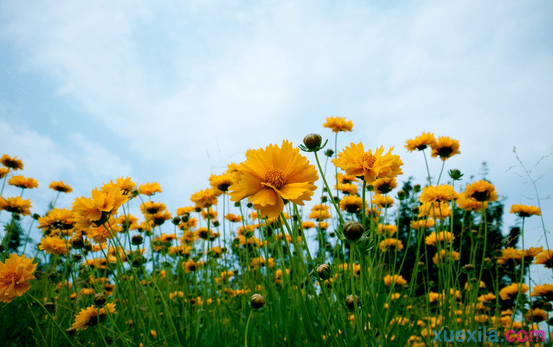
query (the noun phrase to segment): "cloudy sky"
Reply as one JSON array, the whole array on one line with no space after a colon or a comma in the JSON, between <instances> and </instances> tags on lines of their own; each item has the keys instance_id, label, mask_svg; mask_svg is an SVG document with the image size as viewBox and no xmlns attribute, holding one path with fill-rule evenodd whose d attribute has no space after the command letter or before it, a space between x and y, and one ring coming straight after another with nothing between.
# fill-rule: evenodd
<instances>
[{"instance_id":1,"label":"cloudy sky","mask_svg":"<svg viewBox=\"0 0 553 347\"><path fill-rule=\"evenodd\" d=\"M92 189L120 176L130 176L138 183L158 181L164 191L160 198L171 210L188 205L191 193L207 187L209 173L221 173L229 162L242 162L246 149L257 149L287 139L298 145L306 134L316 131L333 142L333 132L322 127L326 117L342 116L354 122L353 132L339 134L338 147L362 141L366 148L392 147L405 163L400 181L412 176L422 184L426 170L420 153L407 154L404 141L429 130L437 136L450 136L459 140L462 154L448 161L445 169L458 168L466 174L462 184L482 177L481 163L488 162L487 178L493 182L509 208L512 203L536 204L534 190L518 165L513 146L528 169L552 152L553 108L553 1L538 1L380 1L123 1L63 2L6 0L0 3L0 151L24 160L24 175L38 179L40 187L29 193L36 213L41 213L54 194L46 188L51 181L62 179L73 186L75 192L61 199L58 206L69 207L76 196L89 196ZM545 157L532 171L542 199L553 193L553 157ZM541 221L535 217L527 223L528 243L543 244ZM551 229L553 203L548 198L541 201L546 227ZM441 161L430 161L431 174L438 176ZM507 215L506 226L517 222ZM8 187L4 195L19 194Z\"/></svg>"}]
</instances>

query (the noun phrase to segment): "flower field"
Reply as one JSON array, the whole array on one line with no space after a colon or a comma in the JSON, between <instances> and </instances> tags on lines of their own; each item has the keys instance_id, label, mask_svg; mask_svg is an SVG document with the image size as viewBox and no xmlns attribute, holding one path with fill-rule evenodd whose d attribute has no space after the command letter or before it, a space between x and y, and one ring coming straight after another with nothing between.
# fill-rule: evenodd
<instances>
[{"instance_id":1,"label":"flower field","mask_svg":"<svg viewBox=\"0 0 553 347\"><path fill-rule=\"evenodd\" d=\"M506 234L502 229L503 206L491 181L466 179L459 169L448 167L448 159L462 153L458 140L426 133L405 141L405 148L426 167L428 176L421 182L413 182L393 148L367 148L360 142L337 148L338 136L353 129L353 123L339 117L327 119L323 126L336 133L330 141L310 133L298 147L287 141L248 151L242 163L228 163L228 170L212 176L176 211L167 210L162 194L171 189L154 182L139 184L127 176L100 183L88 196L76 197L70 207L57 207L59 194L72 194L72 187L60 181L50 183L52 201L50 210L31 213L32 201L24 197L27 189L44 189L43 184L24 176L24 162L12 153L2 155L0 213L4 220L0 256L0 334L3 346L472 346L551 346L549 313L553 310L553 284L537 284L532 279L531 264L553 270L553 252L543 226L544 247L524 247L525 220L542 218L539 206L513 205L505 208L519 218L519 227ZM429 160L441 161L441 171L433 174L427 169ZM42 239L34 241L28 236L39 231Z\"/></svg>"}]
</instances>

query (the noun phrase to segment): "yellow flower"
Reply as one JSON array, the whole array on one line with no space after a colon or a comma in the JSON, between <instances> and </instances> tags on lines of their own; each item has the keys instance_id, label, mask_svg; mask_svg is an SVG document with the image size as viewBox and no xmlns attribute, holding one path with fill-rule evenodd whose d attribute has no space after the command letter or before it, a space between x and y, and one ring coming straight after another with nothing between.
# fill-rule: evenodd
<instances>
[{"instance_id":1,"label":"yellow flower","mask_svg":"<svg viewBox=\"0 0 553 347\"><path fill-rule=\"evenodd\" d=\"M45 236L41 241L38 246L39 246L39 250L45 250L47 253L52 254L61 255L59 254L67 255L68 251L68 242L65 240L57 236Z\"/></svg>"},{"instance_id":2,"label":"yellow flower","mask_svg":"<svg viewBox=\"0 0 553 347\"><path fill-rule=\"evenodd\" d=\"M430 203L422 203L419 208L419 212L418 216L419 218L428 217L435 219L439 219L446 218L451 216L451 211L447 202L436 202Z\"/></svg>"},{"instance_id":3,"label":"yellow flower","mask_svg":"<svg viewBox=\"0 0 553 347\"><path fill-rule=\"evenodd\" d=\"M108 239L112 239L116 233L122 231L122 227L116 224L114 217L110 217L107 222L109 223L108 228L106 228L106 224L103 224L96 227L91 227L90 229L86 229L86 236L93 241L98 244L105 243Z\"/></svg>"},{"instance_id":4,"label":"yellow flower","mask_svg":"<svg viewBox=\"0 0 553 347\"><path fill-rule=\"evenodd\" d=\"M393 247L397 249L398 251L403 249L403 245L401 240L397 240L393 238L389 238L382 240L379 246L380 246L380 248L383 252L388 250L388 248Z\"/></svg>"},{"instance_id":5,"label":"yellow flower","mask_svg":"<svg viewBox=\"0 0 553 347\"><path fill-rule=\"evenodd\" d=\"M6 154L4 154L0 159L0 163L4 166L11 169L16 170L23 169L23 164L21 160L16 159L17 157L18 156L11 157Z\"/></svg>"},{"instance_id":6,"label":"yellow flower","mask_svg":"<svg viewBox=\"0 0 553 347\"><path fill-rule=\"evenodd\" d=\"M9 258L5 260L5 263L0 261L0 302L10 303L16 296L22 296L31 286L27 281L36 278L33 274L36 268L37 264L33 264L34 258L26 258L25 255L20 256L12 253Z\"/></svg>"},{"instance_id":7,"label":"yellow flower","mask_svg":"<svg viewBox=\"0 0 553 347\"><path fill-rule=\"evenodd\" d=\"M409 152L414 152L412 151L417 150L421 151L425 149L429 146L435 145L436 143L436 139L435 139L433 134L429 132L423 132L422 135L421 135L417 137L413 140L410 139L406 141L406 145L405 146Z\"/></svg>"},{"instance_id":8,"label":"yellow flower","mask_svg":"<svg viewBox=\"0 0 553 347\"><path fill-rule=\"evenodd\" d=\"M426 219L422 219L417 221L411 221L411 227L414 229L427 229L431 227L435 224L434 220L430 218Z\"/></svg>"},{"instance_id":9,"label":"yellow flower","mask_svg":"<svg viewBox=\"0 0 553 347\"><path fill-rule=\"evenodd\" d=\"M535 206L531 206L515 204L511 206L510 214L511 213L516 214L520 217L529 217L532 215L540 216L541 212L539 208Z\"/></svg>"},{"instance_id":10,"label":"yellow flower","mask_svg":"<svg viewBox=\"0 0 553 347\"><path fill-rule=\"evenodd\" d=\"M291 143L284 140L281 148L275 145L270 145L264 149L250 150L246 153L247 160L240 164L236 182L230 188L231 201L239 201L247 197L255 209L259 210L262 217L276 218L283 210L285 199L299 205L304 205L304 201L309 201L316 190L314 183L319 178L314 166L309 164L306 158L299 154L299 149L294 149Z\"/></svg>"},{"instance_id":11,"label":"yellow flower","mask_svg":"<svg viewBox=\"0 0 553 347\"><path fill-rule=\"evenodd\" d=\"M33 178L25 178L24 176L20 175L15 175L17 176L13 176L8 180L8 184L21 188L30 189L38 187L38 181Z\"/></svg>"},{"instance_id":12,"label":"yellow flower","mask_svg":"<svg viewBox=\"0 0 553 347\"><path fill-rule=\"evenodd\" d=\"M436 245L437 241L441 242L446 241L444 242L448 243L452 242L455 238L455 236L450 232L446 231L442 231L438 233L433 232L428 236L425 239L425 243L428 245Z\"/></svg>"},{"instance_id":13,"label":"yellow flower","mask_svg":"<svg viewBox=\"0 0 553 347\"><path fill-rule=\"evenodd\" d=\"M526 293L529 289L528 285L523 284L513 283L511 285L507 286L500 290L499 294L502 300L508 300L516 298L519 292L522 294Z\"/></svg>"},{"instance_id":14,"label":"yellow flower","mask_svg":"<svg viewBox=\"0 0 553 347\"><path fill-rule=\"evenodd\" d=\"M333 132L337 133L341 131L345 132L346 131L352 132L353 123L352 121L348 121L343 117L327 117L326 119L326 123L323 124L323 127L332 129Z\"/></svg>"},{"instance_id":15,"label":"yellow flower","mask_svg":"<svg viewBox=\"0 0 553 347\"><path fill-rule=\"evenodd\" d=\"M397 183L395 178L380 178L371 183L372 187L373 186L376 193L381 194L386 194L390 192L397 187Z\"/></svg>"},{"instance_id":16,"label":"yellow flower","mask_svg":"<svg viewBox=\"0 0 553 347\"><path fill-rule=\"evenodd\" d=\"M373 155L372 150L365 152L362 142L358 144L351 143L350 147L347 146L345 150L338 154L338 158L331 160L335 165L345 171L347 175L353 175L358 177L362 176L367 183L371 183L380 178L392 178L403 173L400 167L404 164L398 155L391 155L392 148L383 156L384 148L382 147L378 148Z\"/></svg>"},{"instance_id":17,"label":"yellow flower","mask_svg":"<svg viewBox=\"0 0 553 347\"><path fill-rule=\"evenodd\" d=\"M150 196L156 193L162 193L161 187L160 187L159 183L154 182L152 183L146 183L139 186L139 193L142 194Z\"/></svg>"},{"instance_id":18,"label":"yellow flower","mask_svg":"<svg viewBox=\"0 0 553 347\"><path fill-rule=\"evenodd\" d=\"M242 221L242 217L239 215L235 215L230 213L225 216L225 219L229 220L229 221L237 223Z\"/></svg>"},{"instance_id":19,"label":"yellow flower","mask_svg":"<svg viewBox=\"0 0 553 347\"><path fill-rule=\"evenodd\" d=\"M495 188L489 181L481 180L470 184L465 188L465 195L467 198L471 198L476 200L480 202L491 201L496 201L498 197L496 193Z\"/></svg>"},{"instance_id":20,"label":"yellow flower","mask_svg":"<svg viewBox=\"0 0 553 347\"><path fill-rule=\"evenodd\" d=\"M72 188L68 185L64 184L63 181L55 182L53 180L49 186L49 188L59 192L68 193L72 192Z\"/></svg>"},{"instance_id":21,"label":"yellow flower","mask_svg":"<svg viewBox=\"0 0 553 347\"><path fill-rule=\"evenodd\" d=\"M124 192L126 194L130 193L131 192L135 189L136 185L134 182L132 182L131 178L127 177L125 178L121 177L116 180L116 185L120 187ZM161 193L161 188L160 191Z\"/></svg>"},{"instance_id":22,"label":"yellow flower","mask_svg":"<svg viewBox=\"0 0 553 347\"><path fill-rule=\"evenodd\" d=\"M5 210L9 212L16 213L24 215L30 215L31 200L24 200L18 196L16 197L11 197L6 200L4 197L0 197L0 211Z\"/></svg>"},{"instance_id":23,"label":"yellow flower","mask_svg":"<svg viewBox=\"0 0 553 347\"><path fill-rule=\"evenodd\" d=\"M218 189L214 188L210 188L193 193L191 197L191 201L195 203L195 207L201 209L212 206L217 204L217 197L220 193Z\"/></svg>"},{"instance_id":24,"label":"yellow flower","mask_svg":"<svg viewBox=\"0 0 553 347\"><path fill-rule=\"evenodd\" d=\"M72 325L77 331L86 330L89 326L93 326L97 324L102 319L106 316L107 312L111 314L116 313L115 308L115 304L111 303L107 303L104 307L100 308L95 307L92 305L86 308L80 310L80 311L75 317L75 321Z\"/></svg>"},{"instance_id":25,"label":"yellow flower","mask_svg":"<svg viewBox=\"0 0 553 347\"><path fill-rule=\"evenodd\" d=\"M527 321L538 323L542 322L548 319L548 314L545 310L538 308L533 308L526 313L525 317Z\"/></svg>"},{"instance_id":26,"label":"yellow flower","mask_svg":"<svg viewBox=\"0 0 553 347\"><path fill-rule=\"evenodd\" d=\"M224 174L220 175L211 175L209 178L210 185L214 188L218 189L219 191L224 192L228 191L228 189L233 183L233 179L232 175L228 174Z\"/></svg>"},{"instance_id":27,"label":"yellow flower","mask_svg":"<svg viewBox=\"0 0 553 347\"><path fill-rule=\"evenodd\" d=\"M473 198L469 197L467 197L466 193L460 193L457 198L456 201L458 207L466 211L481 211L483 207L484 208L487 208L487 203L486 201L482 202L480 202Z\"/></svg>"},{"instance_id":28,"label":"yellow flower","mask_svg":"<svg viewBox=\"0 0 553 347\"><path fill-rule=\"evenodd\" d=\"M395 285L403 285L407 283L407 281L400 275L396 275L390 276L392 275L386 275L384 278L384 282L386 286Z\"/></svg>"},{"instance_id":29,"label":"yellow flower","mask_svg":"<svg viewBox=\"0 0 553 347\"><path fill-rule=\"evenodd\" d=\"M82 197L75 199L72 207L75 214L78 219L77 225L82 228L86 228L93 224L100 225L104 223L111 214L115 214L118 208L123 204L129 200L129 196L124 194L123 190L117 186L113 185L110 189L103 190L93 189L91 198Z\"/></svg>"},{"instance_id":30,"label":"yellow flower","mask_svg":"<svg viewBox=\"0 0 553 347\"><path fill-rule=\"evenodd\" d=\"M388 225L378 224L377 229L377 233L381 234L385 234L386 236L391 237L396 233L398 229L397 226L393 225Z\"/></svg>"},{"instance_id":31,"label":"yellow flower","mask_svg":"<svg viewBox=\"0 0 553 347\"><path fill-rule=\"evenodd\" d=\"M5 177L9 172L9 169L4 168L0 168L0 179Z\"/></svg>"},{"instance_id":32,"label":"yellow flower","mask_svg":"<svg viewBox=\"0 0 553 347\"><path fill-rule=\"evenodd\" d=\"M439 137L436 143L430 144L432 151L431 155L433 158L440 157L442 161L444 161L456 154L460 154L459 147L459 142L449 137Z\"/></svg>"},{"instance_id":33,"label":"yellow flower","mask_svg":"<svg viewBox=\"0 0 553 347\"><path fill-rule=\"evenodd\" d=\"M302 229L307 230L313 228L317 227L316 226L314 222L310 221L305 221L303 222L302 223Z\"/></svg>"},{"instance_id":34,"label":"yellow flower","mask_svg":"<svg viewBox=\"0 0 553 347\"><path fill-rule=\"evenodd\" d=\"M460 256L460 253L455 251L451 251L451 253L445 251L447 250L442 249L440 253L436 253L434 257L433 258L433 262L436 264L445 260L447 261L451 259L455 261L459 260Z\"/></svg>"},{"instance_id":35,"label":"yellow flower","mask_svg":"<svg viewBox=\"0 0 553 347\"><path fill-rule=\"evenodd\" d=\"M348 195L350 196L345 196L341 199L340 204L340 209L344 211L344 210L350 213L354 213L358 211L362 208L362 200L359 196L355 195Z\"/></svg>"},{"instance_id":36,"label":"yellow flower","mask_svg":"<svg viewBox=\"0 0 553 347\"><path fill-rule=\"evenodd\" d=\"M357 194L358 190L357 186L353 184L349 183L340 183L336 186L335 184L334 188L336 189L337 188L345 194Z\"/></svg>"},{"instance_id":37,"label":"yellow flower","mask_svg":"<svg viewBox=\"0 0 553 347\"><path fill-rule=\"evenodd\" d=\"M542 285L537 285L532 289L535 289L531 292L530 296L535 297L543 296L544 297L550 302L553 298L553 285L549 284L544 284Z\"/></svg>"},{"instance_id":38,"label":"yellow flower","mask_svg":"<svg viewBox=\"0 0 553 347\"><path fill-rule=\"evenodd\" d=\"M429 203L439 201L443 202L447 202L453 200L457 198L458 194L454 191L452 186L446 184L444 185L432 186L428 186L424 187L419 199L421 203Z\"/></svg>"},{"instance_id":39,"label":"yellow flower","mask_svg":"<svg viewBox=\"0 0 553 347\"><path fill-rule=\"evenodd\" d=\"M376 205L379 209L392 206L394 202L393 198L389 197L379 194L375 194L372 199L372 200L373 205Z\"/></svg>"},{"instance_id":40,"label":"yellow flower","mask_svg":"<svg viewBox=\"0 0 553 347\"><path fill-rule=\"evenodd\" d=\"M542 264L547 268L553 268L553 251L551 250L544 250L544 251L537 255L535 259L535 264Z\"/></svg>"}]
</instances>

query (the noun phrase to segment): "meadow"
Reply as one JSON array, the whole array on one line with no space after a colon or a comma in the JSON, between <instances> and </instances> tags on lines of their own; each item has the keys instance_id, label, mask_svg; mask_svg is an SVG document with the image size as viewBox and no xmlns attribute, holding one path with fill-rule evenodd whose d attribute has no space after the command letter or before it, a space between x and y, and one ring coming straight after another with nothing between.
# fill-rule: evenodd
<instances>
[{"instance_id":1,"label":"meadow","mask_svg":"<svg viewBox=\"0 0 553 347\"><path fill-rule=\"evenodd\" d=\"M409 177L393 148L366 148L360 143L337 148L339 134L353 130L353 123L337 116L322 124L336 134L330 141L309 133L298 147L287 141L246 152L245 162L228 164L227 171L206 178L206 185L175 211L169 211L161 200L166 189L155 182L138 184L127 176L100 183L88 196L76 197L70 209L56 207L60 194L72 194L71 185L51 181L52 204L43 214L31 213L32 201L24 198L27 189L46 189L34 179L24 176L24 162L14 153L2 155L0 213L6 219L0 250L0 334L3 346L408 346L551 346L549 313L553 310L553 284L534 284L530 264L553 269L553 256L542 219L545 247L524 247L524 225L527 218L542 218L540 207L523 205L503 206L492 182L485 180L470 181L460 170L448 167L448 158L461 154L458 140L425 132L405 142L405 147L426 166L428 176L423 182L399 181L398 176ZM506 233L502 224L503 213L517 214L520 224ZM441 171L433 174L427 169L429 160L441 161ZM43 237L37 242L28 236L37 229Z\"/></svg>"}]
</instances>

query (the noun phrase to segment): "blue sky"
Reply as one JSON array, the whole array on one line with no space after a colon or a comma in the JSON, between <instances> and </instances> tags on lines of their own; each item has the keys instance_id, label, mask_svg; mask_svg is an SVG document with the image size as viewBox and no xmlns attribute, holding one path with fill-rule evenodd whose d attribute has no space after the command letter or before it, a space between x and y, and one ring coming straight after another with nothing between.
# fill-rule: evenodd
<instances>
[{"instance_id":1,"label":"blue sky","mask_svg":"<svg viewBox=\"0 0 553 347\"><path fill-rule=\"evenodd\" d=\"M488 162L488 176L500 194L508 197L507 208L513 203L535 204L533 189L517 173L514 145L528 168L552 152L553 106L553 3L549 1L421 1L387 2L347 1L338 3L327 1L206 1L38 2L9 0L0 2L0 152L23 159L26 167L22 174L37 178L41 187L25 195L32 198L34 209L41 213L54 194L46 188L51 181L62 179L76 190L60 200L59 206L70 206L75 196L89 196L92 189L120 176L131 176L138 184L157 180L165 191L159 197L173 213L177 207L189 205L190 194L207 187L209 173L221 173L229 162L242 162L246 149L259 148L287 139L298 145L306 134L316 132L332 140L333 132L322 127L326 117L341 116L354 121L354 132L339 134L339 147L363 141L365 148L392 147L405 163L401 181L412 175L422 184L426 170L420 153L408 154L403 147L406 140L427 131L460 140L462 154L448 161L445 169L458 168L466 173L464 185L471 174L480 179L481 162ZM552 157L544 159L534 170L542 198L553 193ZM529 219L527 244L541 244L540 220ZM547 229L551 229L552 203L544 198L542 205ZM441 162L434 160L430 164L433 175L438 175ZM506 216L506 226L516 223L514 217Z\"/></svg>"}]
</instances>

